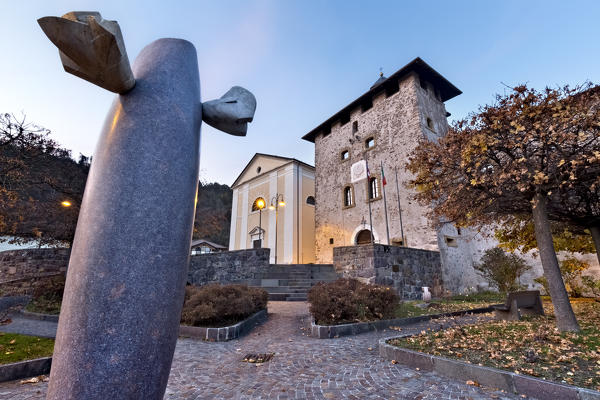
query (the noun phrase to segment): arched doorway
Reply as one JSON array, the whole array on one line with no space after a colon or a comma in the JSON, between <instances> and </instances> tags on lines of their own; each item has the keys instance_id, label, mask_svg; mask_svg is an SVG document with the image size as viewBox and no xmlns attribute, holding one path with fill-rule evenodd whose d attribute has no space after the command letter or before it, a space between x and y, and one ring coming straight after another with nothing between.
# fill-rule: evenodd
<instances>
[{"instance_id":1,"label":"arched doorway","mask_svg":"<svg viewBox=\"0 0 600 400\"><path fill-rule=\"evenodd\" d=\"M356 245L369 244L371 243L371 231L367 229L362 229L356 236L355 243Z\"/></svg>"}]
</instances>

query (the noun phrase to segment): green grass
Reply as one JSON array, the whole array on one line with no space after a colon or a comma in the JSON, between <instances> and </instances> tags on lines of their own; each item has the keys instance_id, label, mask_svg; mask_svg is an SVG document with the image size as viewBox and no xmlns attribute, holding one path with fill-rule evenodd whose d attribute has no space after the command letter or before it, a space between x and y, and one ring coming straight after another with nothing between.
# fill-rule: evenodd
<instances>
[{"instance_id":1,"label":"green grass","mask_svg":"<svg viewBox=\"0 0 600 400\"><path fill-rule=\"evenodd\" d=\"M406 318L424 315L439 314L466 310L489 306L493 304L503 303L507 295L500 293L488 291L466 295L458 295L443 299L438 299L432 300L426 308L418 307L417 304L424 304L424 301L407 301L400 303L395 312L396 318Z\"/></svg>"},{"instance_id":2,"label":"green grass","mask_svg":"<svg viewBox=\"0 0 600 400\"><path fill-rule=\"evenodd\" d=\"M53 352L54 344L54 340L45 338L8 333L0 333L0 364L7 364L32 359L51 356Z\"/></svg>"}]
</instances>

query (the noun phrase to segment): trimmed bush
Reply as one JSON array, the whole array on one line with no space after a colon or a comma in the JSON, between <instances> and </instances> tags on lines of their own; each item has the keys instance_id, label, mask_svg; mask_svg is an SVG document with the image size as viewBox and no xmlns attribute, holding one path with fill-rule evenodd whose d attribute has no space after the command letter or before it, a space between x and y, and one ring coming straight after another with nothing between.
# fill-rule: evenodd
<instances>
[{"instance_id":1,"label":"trimmed bush","mask_svg":"<svg viewBox=\"0 0 600 400\"><path fill-rule=\"evenodd\" d=\"M231 325L238 323L257 312L266 308L268 300L268 293L263 289L248 287L244 285L229 285L212 284L201 287L186 286L185 300L182 312L181 322L185 325L208 327L219 327Z\"/></svg>"},{"instance_id":2,"label":"trimmed bush","mask_svg":"<svg viewBox=\"0 0 600 400\"><path fill-rule=\"evenodd\" d=\"M399 297L391 288L386 286L366 284L354 279L342 278L330 283L318 283L308 292L308 301L310 305L310 311L315 319L316 323L328 325L347 323L372 321L376 320L394 318L394 313L399 301Z\"/></svg>"}]
</instances>

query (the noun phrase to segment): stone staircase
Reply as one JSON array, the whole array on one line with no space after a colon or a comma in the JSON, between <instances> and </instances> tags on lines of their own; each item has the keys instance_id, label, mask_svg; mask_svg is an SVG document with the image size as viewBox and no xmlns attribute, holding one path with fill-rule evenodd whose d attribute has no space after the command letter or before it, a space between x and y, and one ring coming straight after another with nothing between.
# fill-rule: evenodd
<instances>
[{"instance_id":1,"label":"stone staircase","mask_svg":"<svg viewBox=\"0 0 600 400\"><path fill-rule=\"evenodd\" d=\"M259 274L247 283L251 286L260 287L266 290L269 294L269 300L278 301L306 301L308 292L312 286L319 282L330 282L340 278L331 264L271 264L267 272Z\"/></svg>"}]
</instances>

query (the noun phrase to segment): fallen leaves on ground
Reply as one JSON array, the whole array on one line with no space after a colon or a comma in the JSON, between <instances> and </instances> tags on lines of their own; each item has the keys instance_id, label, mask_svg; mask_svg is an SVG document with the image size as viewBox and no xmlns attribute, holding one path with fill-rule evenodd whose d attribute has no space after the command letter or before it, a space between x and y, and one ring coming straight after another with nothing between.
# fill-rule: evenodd
<instances>
[{"instance_id":1,"label":"fallen leaves on ground","mask_svg":"<svg viewBox=\"0 0 600 400\"><path fill-rule=\"evenodd\" d=\"M545 301L544 306L547 315L542 317L529 317L515 322L497 321L465 326L457 326L435 332L424 332L415 336L393 340L391 344L471 363L508 370L513 372L589 388L600 391L600 323L600 303L583 299L572 301L572 305L582 329L580 333L561 333L557 330L551 303Z\"/></svg>"}]
</instances>

